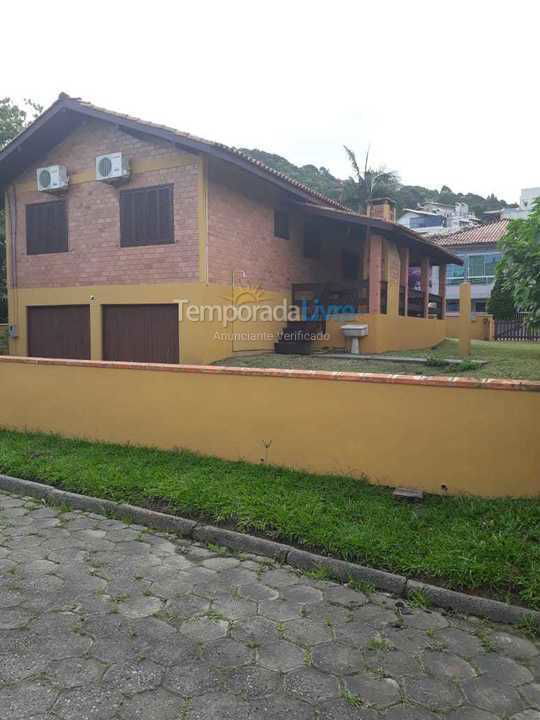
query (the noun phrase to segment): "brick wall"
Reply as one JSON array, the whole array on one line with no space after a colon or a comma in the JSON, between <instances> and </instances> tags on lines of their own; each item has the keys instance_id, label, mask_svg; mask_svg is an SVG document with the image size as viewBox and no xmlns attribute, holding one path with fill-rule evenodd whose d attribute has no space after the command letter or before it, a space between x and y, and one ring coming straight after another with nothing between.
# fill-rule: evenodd
<instances>
[{"instance_id":1,"label":"brick wall","mask_svg":"<svg viewBox=\"0 0 540 720\"><path fill-rule=\"evenodd\" d=\"M174 183L175 244L169 245L120 248L119 188L94 181L71 185L66 195L68 218L69 249L67 253L27 256L26 251L25 204L50 200L52 196L32 190L17 188L17 262L19 287L54 287L102 284L129 284L197 281L198 277L198 229L197 225L198 177L198 159L192 155L192 163L164 170L151 171L133 175L129 183L120 187L126 189L169 183ZM173 151L170 145L136 139L103 122L91 119L16 180L18 185L35 182L35 168L51 164L64 164L70 174L95 169L95 156L109 152L122 151L131 159L169 157Z\"/></svg>"},{"instance_id":2,"label":"brick wall","mask_svg":"<svg viewBox=\"0 0 540 720\"><path fill-rule=\"evenodd\" d=\"M242 270L250 287L261 287L268 290L289 291L293 283L336 281L342 280L341 249L347 248L362 255L362 231L358 231L355 236L347 236L345 227L337 223L327 224L323 232L323 245L320 259L305 258L303 254L303 240L304 220L299 212L290 212L290 239L274 237L274 209L280 206L279 197L273 197L271 192L258 190L255 181L253 189L236 187L234 179L229 183L223 175L214 177L210 174L208 193L209 241L208 261L210 282L230 285L233 271L238 283Z\"/></svg>"}]
</instances>

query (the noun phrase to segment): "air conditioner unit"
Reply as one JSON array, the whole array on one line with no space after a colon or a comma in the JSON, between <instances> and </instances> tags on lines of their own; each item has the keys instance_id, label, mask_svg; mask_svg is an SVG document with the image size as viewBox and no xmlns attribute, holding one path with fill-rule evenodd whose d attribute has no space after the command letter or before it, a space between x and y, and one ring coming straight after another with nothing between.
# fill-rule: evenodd
<instances>
[{"instance_id":1,"label":"air conditioner unit","mask_svg":"<svg viewBox=\"0 0 540 720\"><path fill-rule=\"evenodd\" d=\"M129 160L120 152L98 156L96 158L96 180L104 182L113 183L128 179L130 175L130 167Z\"/></svg>"},{"instance_id":2,"label":"air conditioner unit","mask_svg":"<svg viewBox=\"0 0 540 720\"><path fill-rule=\"evenodd\" d=\"M38 168L36 172L38 192L56 192L67 189L69 178L67 172L66 167L62 165L53 165L48 167Z\"/></svg>"}]
</instances>

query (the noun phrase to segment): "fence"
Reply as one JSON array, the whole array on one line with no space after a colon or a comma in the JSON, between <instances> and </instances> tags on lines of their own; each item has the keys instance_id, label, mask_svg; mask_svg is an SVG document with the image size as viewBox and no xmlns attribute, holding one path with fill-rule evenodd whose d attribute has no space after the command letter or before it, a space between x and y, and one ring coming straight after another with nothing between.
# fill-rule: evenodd
<instances>
[{"instance_id":1,"label":"fence","mask_svg":"<svg viewBox=\"0 0 540 720\"><path fill-rule=\"evenodd\" d=\"M523 316L517 316L514 318L507 320L495 319L495 340L500 341L525 341L529 342L536 341L540 341L540 328L533 329L528 326Z\"/></svg>"},{"instance_id":2,"label":"fence","mask_svg":"<svg viewBox=\"0 0 540 720\"><path fill-rule=\"evenodd\" d=\"M540 414L540 382L431 377L413 377L354 373L138 364L0 357L0 427L51 432L97 440L190 450L227 459L281 465L314 472L366 477L378 484L414 487L428 491L487 496L540 496L538 421Z\"/></svg>"}]
</instances>

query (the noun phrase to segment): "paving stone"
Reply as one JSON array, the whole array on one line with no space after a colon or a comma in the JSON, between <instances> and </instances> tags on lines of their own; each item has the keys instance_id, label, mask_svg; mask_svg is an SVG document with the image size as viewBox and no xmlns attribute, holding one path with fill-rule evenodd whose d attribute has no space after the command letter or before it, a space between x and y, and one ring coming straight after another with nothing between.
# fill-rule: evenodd
<instances>
[{"instance_id":1,"label":"paving stone","mask_svg":"<svg viewBox=\"0 0 540 720\"><path fill-rule=\"evenodd\" d=\"M118 603L118 609L121 614L132 619L148 617L155 614L161 610L163 604L161 600L153 596L146 596L142 595L140 596L130 597L123 601Z\"/></svg>"},{"instance_id":2,"label":"paving stone","mask_svg":"<svg viewBox=\"0 0 540 720\"><path fill-rule=\"evenodd\" d=\"M374 676L366 673L355 675L345 677L345 685L348 691L361 700L364 705L383 709L399 702L401 698L399 684L392 678Z\"/></svg>"},{"instance_id":3,"label":"paving stone","mask_svg":"<svg viewBox=\"0 0 540 720\"><path fill-rule=\"evenodd\" d=\"M265 585L262 583L251 583L249 584L240 585L238 589L239 595L247 599L250 599L254 601L272 600L277 598L279 594L278 590Z\"/></svg>"},{"instance_id":4,"label":"paving stone","mask_svg":"<svg viewBox=\"0 0 540 720\"><path fill-rule=\"evenodd\" d=\"M281 622L296 619L302 616L303 605L298 603L288 602L279 598L275 600L263 601L259 604L259 613L269 619Z\"/></svg>"},{"instance_id":5,"label":"paving stone","mask_svg":"<svg viewBox=\"0 0 540 720\"><path fill-rule=\"evenodd\" d=\"M255 602L233 596L230 593L217 595L212 602L212 610L222 614L227 618L231 620L237 620L255 615L257 612L257 605Z\"/></svg>"},{"instance_id":6,"label":"paving stone","mask_svg":"<svg viewBox=\"0 0 540 720\"><path fill-rule=\"evenodd\" d=\"M319 645L312 650L312 661L314 666L318 669L328 673L340 675L356 673L362 669L364 662L363 654L361 650L343 642L336 641Z\"/></svg>"},{"instance_id":7,"label":"paving stone","mask_svg":"<svg viewBox=\"0 0 540 720\"><path fill-rule=\"evenodd\" d=\"M162 688L156 690L138 694L124 701L120 709L119 715L124 720L167 720L180 720L183 715L183 711L186 707L186 703L185 699Z\"/></svg>"},{"instance_id":8,"label":"paving stone","mask_svg":"<svg viewBox=\"0 0 540 720\"><path fill-rule=\"evenodd\" d=\"M430 650L426 650L422 657L423 664L426 672L437 677L458 681L474 678L477 674L471 664L459 656L449 653ZM479 656L480 658L489 656Z\"/></svg>"},{"instance_id":9,"label":"paving stone","mask_svg":"<svg viewBox=\"0 0 540 720\"><path fill-rule=\"evenodd\" d=\"M53 684L62 688L72 688L85 685L91 685L99 682L105 670L105 666L93 659L75 658L62 660L49 665L47 674Z\"/></svg>"},{"instance_id":10,"label":"paving stone","mask_svg":"<svg viewBox=\"0 0 540 720\"><path fill-rule=\"evenodd\" d=\"M250 665L235 669L229 672L225 679L227 689L236 694L240 694L245 699L249 700L271 694L277 689L280 683L280 674L262 667Z\"/></svg>"},{"instance_id":11,"label":"paving stone","mask_svg":"<svg viewBox=\"0 0 540 720\"><path fill-rule=\"evenodd\" d=\"M125 694L130 695L154 689L160 685L162 677L162 669L156 664L149 660L143 660L139 662L111 666L106 672L103 678L103 683Z\"/></svg>"},{"instance_id":12,"label":"paving stone","mask_svg":"<svg viewBox=\"0 0 540 720\"><path fill-rule=\"evenodd\" d=\"M448 628L435 632L433 637L437 642L442 644L448 651L460 656L467 658L480 654L483 650L480 639L472 634L456 628Z\"/></svg>"},{"instance_id":13,"label":"paving stone","mask_svg":"<svg viewBox=\"0 0 540 720\"><path fill-rule=\"evenodd\" d=\"M164 687L173 692L181 695L185 697L191 697L210 692L215 692L221 690L222 684L221 678L217 670L212 668L208 661L196 660L186 664L174 665L166 670L163 683Z\"/></svg>"},{"instance_id":14,"label":"paving stone","mask_svg":"<svg viewBox=\"0 0 540 720\"><path fill-rule=\"evenodd\" d=\"M304 651L297 646L285 640L277 641L266 643L257 649L257 663L269 669L283 672L287 672L304 664Z\"/></svg>"},{"instance_id":15,"label":"paving stone","mask_svg":"<svg viewBox=\"0 0 540 720\"><path fill-rule=\"evenodd\" d=\"M189 708L189 720L250 720L255 717L250 714L250 709L248 703L239 697L221 692L206 694L202 696L193 698Z\"/></svg>"},{"instance_id":16,"label":"paving stone","mask_svg":"<svg viewBox=\"0 0 540 720\"><path fill-rule=\"evenodd\" d=\"M232 622L231 627L230 636L252 647L257 647L263 644L275 641L280 639L281 635L277 628L277 623L266 618L257 616L244 619L240 622Z\"/></svg>"},{"instance_id":17,"label":"paving stone","mask_svg":"<svg viewBox=\"0 0 540 720\"><path fill-rule=\"evenodd\" d=\"M463 695L455 684L447 680L425 676L411 678L405 678L404 683L405 694L408 699L432 710L441 711L449 710L458 706L463 703Z\"/></svg>"},{"instance_id":18,"label":"paving stone","mask_svg":"<svg viewBox=\"0 0 540 720\"><path fill-rule=\"evenodd\" d=\"M525 685L520 688L520 691L527 704L531 705L534 708L540 710L540 683L533 683L531 684Z\"/></svg>"},{"instance_id":19,"label":"paving stone","mask_svg":"<svg viewBox=\"0 0 540 720\"><path fill-rule=\"evenodd\" d=\"M190 619L197 615L203 615L210 609L210 601L200 597L192 595L185 595L167 600L164 607L164 612L169 622L181 622Z\"/></svg>"},{"instance_id":20,"label":"paving stone","mask_svg":"<svg viewBox=\"0 0 540 720\"><path fill-rule=\"evenodd\" d=\"M248 714L249 720L315 720L315 715L316 711L315 707L306 702L297 699L291 696L278 693L253 700L248 702Z\"/></svg>"},{"instance_id":21,"label":"paving stone","mask_svg":"<svg viewBox=\"0 0 540 720\"><path fill-rule=\"evenodd\" d=\"M340 699L327 701L319 705L319 720L379 720L381 716L375 710L367 708L359 704L357 705L350 701Z\"/></svg>"},{"instance_id":22,"label":"paving stone","mask_svg":"<svg viewBox=\"0 0 540 720\"><path fill-rule=\"evenodd\" d=\"M186 539L82 512L67 513L14 499L0 493L0 506L22 508L22 514L5 511L0 541L0 720L18 720L23 714L33 720L194 720L354 720L538 720L540 664L539 643L475 618L419 609L398 619L395 596L380 592L365 594L334 582L313 579L254 555L221 555ZM496 652L486 653L480 629Z\"/></svg>"},{"instance_id":23,"label":"paving stone","mask_svg":"<svg viewBox=\"0 0 540 720\"><path fill-rule=\"evenodd\" d=\"M279 588L284 588L290 585L298 584L301 582L302 578L292 571L280 568L276 569L270 570L262 574L260 578L261 582L272 587Z\"/></svg>"},{"instance_id":24,"label":"paving stone","mask_svg":"<svg viewBox=\"0 0 540 720\"><path fill-rule=\"evenodd\" d=\"M229 624L226 620L216 619L202 616L200 617L194 617L189 620L184 622L180 628L181 633L198 642L209 642L226 636Z\"/></svg>"},{"instance_id":25,"label":"paving stone","mask_svg":"<svg viewBox=\"0 0 540 720\"><path fill-rule=\"evenodd\" d=\"M205 560L202 562L202 566L209 569L217 571L225 570L236 567L240 564L240 560L236 558L228 557L214 557Z\"/></svg>"},{"instance_id":26,"label":"paving stone","mask_svg":"<svg viewBox=\"0 0 540 720\"><path fill-rule=\"evenodd\" d=\"M325 624L316 622L310 619L303 618L283 623L283 637L299 645L310 647L320 643L327 642L332 639L332 633L329 627Z\"/></svg>"},{"instance_id":27,"label":"paving stone","mask_svg":"<svg viewBox=\"0 0 540 720\"><path fill-rule=\"evenodd\" d=\"M507 657L502 657L493 653L488 653L472 659L480 674L488 674L493 679L505 684L518 685L533 682L533 675L526 667Z\"/></svg>"},{"instance_id":28,"label":"paving stone","mask_svg":"<svg viewBox=\"0 0 540 720\"><path fill-rule=\"evenodd\" d=\"M321 602L323 599L323 595L321 591L306 585L302 585L294 585L284 588L281 592L281 597L292 603L307 604L311 604Z\"/></svg>"},{"instance_id":29,"label":"paving stone","mask_svg":"<svg viewBox=\"0 0 540 720\"><path fill-rule=\"evenodd\" d=\"M499 717L478 708L463 705L460 709L451 712L446 716L446 720L499 720Z\"/></svg>"},{"instance_id":30,"label":"paving stone","mask_svg":"<svg viewBox=\"0 0 540 720\"><path fill-rule=\"evenodd\" d=\"M534 657L539 654L539 650L537 646L528 639L502 632L497 632L491 635L490 641L495 650L517 660L524 659L529 659Z\"/></svg>"},{"instance_id":31,"label":"paving stone","mask_svg":"<svg viewBox=\"0 0 540 720\"><path fill-rule=\"evenodd\" d=\"M215 642L207 644L203 650L203 657L213 666L220 668L227 668L238 667L253 662L254 658L254 650L235 640L228 638L224 638Z\"/></svg>"},{"instance_id":32,"label":"paving stone","mask_svg":"<svg viewBox=\"0 0 540 720\"><path fill-rule=\"evenodd\" d=\"M468 681L461 686L468 701L473 705L497 715L506 716L516 713L523 709L525 704L514 688L508 685L503 685L498 681L488 676L481 676L481 677Z\"/></svg>"},{"instance_id":33,"label":"paving stone","mask_svg":"<svg viewBox=\"0 0 540 720\"><path fill-rule=\"evenodd\" d=\"M293 671L287 674L284 682L285 690L297 696L307 702L314 704L339 696L339 688L337 680L333 677L314 668L309 667L305 667Z\"/></svg>"},{"instance_id":34,"label":"paving stone","mask_svg":"<svg viewBox=\"0 0 540 720\"><path fill-rule=\"evenodd\" d=\"M439 720L440 716L434 714L427 710L420 707L407 704L399 704L386 711L382 717L385 720Z\"/></svg>"},{"instance_id":35,"label":"paving stone","mask_svg":"<svg viewBox=\"0 0 540 720\"><path fill-rule=\"evenodd\" d=\"M355 608L364 605L368 602L367 598L365 594L345 586L337 585L324 591L324 597L326 601L349 608Z\"/></svg>"},{"instance_id":36,"label":"paving stone","mask_svg":"<svg viewBox=\"0 0 540 720\"><path fill-rule=\"evenodd\" d=\"M123 701L122 695L116 690L99 687L85 687L72 689L62 692L53 708L55 715L64 720L112 720L116 715Z\"/></svg>"}]
</instances>

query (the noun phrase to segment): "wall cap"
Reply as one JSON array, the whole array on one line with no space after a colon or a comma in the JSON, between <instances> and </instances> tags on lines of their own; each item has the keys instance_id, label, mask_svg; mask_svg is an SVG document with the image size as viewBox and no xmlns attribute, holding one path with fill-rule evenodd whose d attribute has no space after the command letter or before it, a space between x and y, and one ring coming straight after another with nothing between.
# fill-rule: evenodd
<instances>
[{"instance_id":1,"label":"wall cap","mask_svg":"<svg viewBox=\"0 0 540 720\"><path fill-rule=\"evenodd\" d=\"M407 385L447 388L499 390L514 391L540 392L540 381L492 378L479 379L459 376L431 376L331 371L233 367L212 365L176 365L86 360L79 360L12 356L0 356L0 364L22 364L33 365L78 367L104 369L123 369L127 370L218 375L262 377L368 383Z\"/></svg>"}]
</instances>

